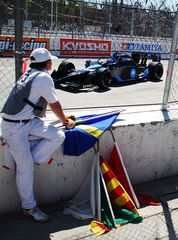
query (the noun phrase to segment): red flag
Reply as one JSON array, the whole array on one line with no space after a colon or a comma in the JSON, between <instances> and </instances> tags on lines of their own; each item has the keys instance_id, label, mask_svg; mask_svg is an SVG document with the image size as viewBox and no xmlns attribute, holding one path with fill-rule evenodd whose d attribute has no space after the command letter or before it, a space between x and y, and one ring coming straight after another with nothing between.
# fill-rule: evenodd
<instances>
[{"instance_id":1,"label":"red flag","mask_svg":"<svg viewBox=\"0 0 178 240\"><path fill-rule=\"evenodd\" d=\"M140 206L140 205L134 191L132 186L128 175L124 164L123 161L122 156L120 152L119 148L116 142L115 142L110 156L110 160L109 160L108 164L114 173L117 178L121 183L122 185L137 207L138 209Z\"/></svg>"},{"instance_id":2,"label":"red flag","mask_svg":"<svg viewBox=\"0 0 178 240\"><path fill-rule=\"evenodd\" d=\"M159 206L161 204L158 200L151 196L146 194L137 194L137 197L139 201L142 205L146 205Z\"/></svg>"}]
</instances>

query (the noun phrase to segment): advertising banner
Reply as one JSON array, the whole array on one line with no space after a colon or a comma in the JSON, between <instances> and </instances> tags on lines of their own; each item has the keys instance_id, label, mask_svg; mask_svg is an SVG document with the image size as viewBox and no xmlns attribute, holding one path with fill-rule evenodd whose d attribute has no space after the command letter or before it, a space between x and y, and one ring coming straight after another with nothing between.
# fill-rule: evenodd
<instances>
[{"instance_id":1,"label":"advertising banner","mask_svg":"<svg viewBox=\"0 0 178 240\"><path fill-rule=\"evenodd\" d=\"M63 56L91 56L96 57L98 56L107 57L111 55L111 41L103 40L91 40L75 39L71 39L61 38L60 41L60 55Z\"/></svg>"},{"instance_id":2,"label":"advertising banner","mask_svg":"<svg viewBox=\"0 0 178 240\"><path fill-rule=\"evenodd\" d=\"M22 50L24 51L24 55L28 56L33 50L40 47L41 48L45 48L49 49L49 45L50 39L48 38L36 38L24 37L23 39L23 43ZM15 37L11 36L0 36L0 54L6 56L11 56L14 54L15 48Z\"/></svg>"},{"instance_id":3,"label":"advertising banner","mask_svg":"<svg viewBox=\"0 0 178 240\"><path fill-rule=\"evenodd\" d=\"M130 42L122 42L122 50L134 51L151 52L163 52L165 51L165 47L161 44L148 43L134 42L128 43Z\"/></svg>"}]
</instances>

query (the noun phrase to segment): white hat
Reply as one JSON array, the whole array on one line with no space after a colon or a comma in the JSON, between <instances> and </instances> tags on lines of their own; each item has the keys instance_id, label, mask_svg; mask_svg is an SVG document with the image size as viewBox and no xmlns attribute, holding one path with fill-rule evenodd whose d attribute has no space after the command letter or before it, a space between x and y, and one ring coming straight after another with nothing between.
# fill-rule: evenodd
<instances>
[{"instance_id":1,"label":"white hat","mask_svg":"<svg viewBox=\"0 0 178 240\"><path fill-rule=\"evenodd\" d=\"M30 55L30 61L33 63L39 63L54 59L59 59L55 56L51 55L51 53L45 48L36 48L35 51L34 49Z\"/></svg>"}]
</instances>

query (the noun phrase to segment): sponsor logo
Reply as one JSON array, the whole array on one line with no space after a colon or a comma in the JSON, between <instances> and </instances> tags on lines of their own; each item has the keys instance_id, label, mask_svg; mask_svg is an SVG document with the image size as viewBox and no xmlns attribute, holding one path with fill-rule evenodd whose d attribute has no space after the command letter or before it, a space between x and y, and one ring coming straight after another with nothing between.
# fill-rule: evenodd
<instances>
[{"instance_id":1,"label":"sponsor logo","mask_svg":"<svg viewBox=\"0 0 178 240\"><path fill-rule=\"evenodd\" d=\"M122 50L128 50L128 43L122 43Z\"/></svg>"},{"instance_id":2,"label":"sponsor logo","mask_svg":"<svg viewBox=\"0 0 178 240\"><path fill-rule=\"evenodd\" d=\"M163 46L159 44L142 43L137 43L131 42L133 43L123 42L121 47L123 51L124 50L137 51L141 51L156 52L163 52Z\"/></svg>"},{"instance_id":3,"label":"sponsor logo","mask_svg":"<svg viewBox=\"0 0 178 240\"><path fill-rule=\"evenodd\" d=\"M136 70L133 68L130 73L130 75L131 79L135 79L136 77Z\"/></svg>"},{"instance_id":4,"label":"sponsor logo","mask_svg":"<svg viewBox=\"0 0 178 240\"><path fill-rule=\"evenodd\" d=\"M32 52L31 51L37 48L45 48L49 49L49 39L41 38L23 38L22 48L23 50L28 52L28 51ZM11 52L15 50L15 39L14 37L10 37L0 36L0 51L5 52Z\"/></svg>"},{"instance_id":5,"label":"sponsor logo","mask_svg":"<svg viewBox=\"0 0 178 240\"><path fill-rule=\"evenodd\" d=\"M111 46L111 41L95 40L89 40L71 39L60 39L60 43L61 55L66 55L89 56L110 56Z\"/></svg>"},{"instance_id":6,"label":"sponsor logo","mask_svg":"<svg viewBox=\"0 0 178 240\"><path fill-rule=\"evenodd\" d=\"M15 48L15 44L14 40L10 40L12 39L8 37L5 39L1 39L0 42L0 50L3 51L14 50Z\"/></svg>"},{"instance_id":7,"label":"sponsor logo","mask_svg":"<svg viewBox=\"0 0 178 240\"><path fill-rule=\"evenodd\" d=\"M107 43L99 43L83 42L63 42L62 49L62 50L66 50L83 51L108 51L109 47Z\"/></svg>"}]
</instances>

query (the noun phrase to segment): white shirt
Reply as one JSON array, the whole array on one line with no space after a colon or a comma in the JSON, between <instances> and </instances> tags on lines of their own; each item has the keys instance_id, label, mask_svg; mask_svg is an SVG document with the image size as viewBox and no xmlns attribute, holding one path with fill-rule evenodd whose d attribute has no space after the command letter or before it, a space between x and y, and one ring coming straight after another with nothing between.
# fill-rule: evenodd
<instances>
[{"instance_id":1,"label":"white shirt","mask_svg":"<svg viewBox=\"0 0 178 240\"><path fill-rule=\"evenodd\" d=\"M53 80L49 74L47 70L44 69L40 74L35 77L32 83L30 94L28 99L33 103L36 104L41 96L46 99L47 102L49 103L53 103L57 101L58 101L58 99L55 93L55 89ZM35 117L34 112L33 114L34 108L29 105L30 104L26 104L22 111L14 115L3 114L4 117L12 120L31 119ZM32 69L31 74L39 70Z\"/></svg>"}]
</instances>

